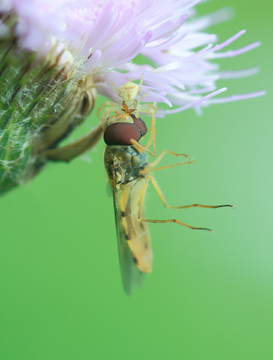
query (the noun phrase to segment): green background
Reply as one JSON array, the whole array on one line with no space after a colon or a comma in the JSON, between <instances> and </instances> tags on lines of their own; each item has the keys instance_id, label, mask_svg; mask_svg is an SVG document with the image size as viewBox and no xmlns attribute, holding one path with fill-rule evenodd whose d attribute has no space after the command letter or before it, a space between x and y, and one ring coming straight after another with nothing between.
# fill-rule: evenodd
<instances>
[{"instance_id":1,"label":"green background","mask_svg":"<svg viewBox=\"0 0 273 360\"><path fill-rule=\"evenodd\" d=\"M0 352L2 360L49 359L222 359L272 359L273 281L272 179L273 175L272 156L273 122L272 112L272 3L251 0L246 3L232 0L227 4L236 9L235 19L210 29L218 35L221 42L243 28L248 32L228 49L234 49L257 40L262 40L262 47L234 59L221 60L222 70L249 68L254 65L261 65L261 73L251 78L218 82L218 87L228 85L228 95L266 89L267 96L235 103L210 106L200 118L191 110L157 121L157 152L167 149L177 152L185 152L195 159L195 164L171 169L156 173L156 177L169 203L175 205L196 203L211 204L231 203L237 205L234 210L227 208L215 210L198 209L180 210L168 210L163 207L151 186L146 203L146 213L149 218L178 218L192 225L210 227L215 233L192 231L174 224L154 224L150 226L155 257L153 273L146 277L143 289L136 289L130 298L124 294L120 278L112 199L107 196L107 182L102 160L103 143L90 153L91 163L78 159L70 164L49 164L43 173L30 184L12 191L1 199L0 298ZM198 7L199 13L207 13L227 5L225 1L212 1ZM76 136L87 131L96 121L95 112L89 124L84 124ZM166 157L164 165L176 161L170 157Z\"/></svg>"}]
</instances>

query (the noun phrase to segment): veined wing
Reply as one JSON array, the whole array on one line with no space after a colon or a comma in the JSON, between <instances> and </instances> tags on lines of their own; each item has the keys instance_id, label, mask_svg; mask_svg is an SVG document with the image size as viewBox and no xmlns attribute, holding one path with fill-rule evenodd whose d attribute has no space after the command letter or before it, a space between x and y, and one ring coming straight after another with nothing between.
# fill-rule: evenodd
<instances>
[{"instance_id":1,"label":"veined wing","mask_svg":"<svg viewBox=\"0 0 273 360\"><path fill-rule=\"evenodd\" d=\"M131 294L131 285L134 284L138 286L141 284L143 277L143 273L147 273L151 272L152 266L152 258L153 256L148 226L145 222L138 220L138 212L140 196L143 186L143 179L137 179L125 185L121 185L118 190L113 182L113 189L115 212L119 256L122 278L124 287L127 294ZM113 179L115 179L115 174L113 174Z\"/></svg>"}]
</instances>

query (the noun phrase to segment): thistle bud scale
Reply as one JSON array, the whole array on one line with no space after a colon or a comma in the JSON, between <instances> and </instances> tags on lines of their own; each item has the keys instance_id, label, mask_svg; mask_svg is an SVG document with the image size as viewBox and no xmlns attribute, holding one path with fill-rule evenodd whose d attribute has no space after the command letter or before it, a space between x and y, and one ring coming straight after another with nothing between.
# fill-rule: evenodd
<instances>
[{"instance_id":1,"label":"thistle bud scale","mask_svg":"<svg viewBox=\"0 0 273 360\"><path fill-rule=\"evenodd\" d=\"M52 57L38 58L35 53L22 49L18 46L16 38L10 31L10 35L0 41L0 165L0 194L9 190L21 183L28 181L42 168L46 161L43 157L43 152L48 149L57 147L61 140L68 136L85 118L92 109L96 95L95 91L92 87L91 78L81 79L71 76L71 66L61 66L58 62L59 56Z\"/></svg>"}]
</instances>

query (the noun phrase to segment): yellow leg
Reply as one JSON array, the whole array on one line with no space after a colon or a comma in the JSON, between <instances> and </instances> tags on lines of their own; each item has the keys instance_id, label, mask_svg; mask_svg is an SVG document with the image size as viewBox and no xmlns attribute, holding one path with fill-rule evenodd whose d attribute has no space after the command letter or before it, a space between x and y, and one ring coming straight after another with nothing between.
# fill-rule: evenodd
<instances>
[{"instance_id":1,"label":"yellow leg","mask_svg":"<svg viewBox=\"0 0 273 360\"><path fill-rule=\"evenodd\" d=\"M104 102L97 110L97 116L99 121L101 120L100 117L99 112L100 114L100 112L104 107L108 105L112 107L119 108L117 103L115 103L110 101L106 101L108 102Z\"/></svg>"},{"instance_id":2,"label":"yellow leg","mask_svg":"<svg viewBox=\"0 0 273 360\"><path fill-rule=\"evenodd\" d=\"M139 85L137 96L138 94L139 96L143 83L144 74L142 74L141 79Z\"/></svg>"},{"instance_id":3,"label":"yellow leg","mask_svg":"<svg viewBox=\"0 0 273 360\"><path fill-rule=\"evenodd\" d=\"M138 110L138 112L151 115L152 119L151 123L151 127L147 130L151 132L150 135L149 139L145 147L145 148L149 148L152 143L153 143L153 151L152 156L156 157L155 142L155 132L156 118L157 106L153 103L148 103L144 105L139 105Z\"/></svg>"},{"instance_id":4,"label":"yellow leg","mask_svg":"<svg viewBox=\"0 0 273 360\"><path fill-rule=\"evenodd\" d=\"M155 113L154 109L151 109L152 115L152 120L150 130L151 132L150 137L146 146L146 147L150 147L151 143L153 144L153 154L154 158L156 156L155 143L155 130L156 120Z\"/></svg>"},{"instance_id":5,"label":"yellow leg","mask_svg":"<svg viewBox=\"0 0 273 360\"><path fill-rule=\"evenodd\" d=\"M177 209L183 209L195 207L204 208L209 208L214 209L224 207L230 207L234 208L234 206L232 205L218 205L216 206L208 205L194 204L182 206L170 206L167 202L163 194L163 193L154 177L150 175L146 176L151 180L154 187L159 197L166 208Z\"/></svg>"},{"instance_id":6,"label":"yellow leg","mask_svg":"<svg viewBox=\"0 0 273 360\"><path fill-rule=\"evenodd\" d=\"M206 228L194 227L185 223L181 222L181 221L176 219L160 220L154 220L146 219L142 218L143 211L143 207L144 201L145 196L148 185L148 183L151 178L152 181L152 177L150 175L145 178L145 182L140 198L139 208L138 215L138 219L141 221L155 223L176 223L183 226L187 227L194 230L206 230L212 232L214 232L210 229ZM163 198L165 201L164 197Z\"/></svg>"},{"instance_id":7,"label":"yellow leg","mask_svg":"<svg viewBox=\"0 0 273 360\"><path fill-rule=\"evenodd\" d=\"M176 156L176 157L180 156L184 156L185 158L189 159L189 156L185 154L179 154L172 152L168 150L163 150L161 154L158 156L156 160L149 164L149 167L153 167L157 165L163 158L166 154L170 154Z\"/></svg>"},{"instance_id":8,"label":"yellow leg","mask_svg":"<svg viewBox=\"0 0 273 360\"><path fill-rule=\"evenodd\" d=\"M149 152L152 156L156 156L155 154L150 151L147 147L148 146L144 146L136 141L137 140L131 139L130 140L132 144L137 150L137 151L141 153L145 151Z\"/></svg>"},{"instance_id":9,"label":"yellow leg","mask_svg":"<svg viewBox=\"0 0 273 360\"><path fill-rule=\"evenodd\" d=\"M143 174L156 171L169 168L183 165L193 164L194 162L192 159L191 161L178 163L169 165L163 166L156 168L151 169L147 168L143 170L140 171L140 173L144 173Z\"/></svg>"},{"instance_id":10,"label":"yellow leg","mask_svg":"<svg viewBox=\"0 0 273 360\"><path fill-rule=\"evenodd\" d=\"M144 145L143 145L132 139L131 140L132 145L134 145L136 149L140 152L148 151L154 158L156 156L155 143L155 127L156 121L155 114L153 111L152 116L152 121L150 129L147 131L151 131L151 133L148 141L145 147ZM152 142L153 144L153 152L150 151L149 148Z\"/></svg>"},{"instance_id":11,"label":"yellow leg","mask_svg":"<svg viewBox=\"0 0 273 360\"><path fill-rule=\"evenodd\" d=\"M157 111L157 108L156 103L146 103L144 104L139 104L138 107L138 111L144 114L151 115L152 115L152 109L156 115ZM147 92L146 94L148 95Z\"/></svg>"},{"instance_id":12,"label":"yellow leg","mask_svg":"<svg viewBox=\"0 0 273 360\"><path fill-rule=\"evenodd\" d=\"M113 107L109 107L104 110L102 116L100 120L101 125L103 129L104 132L106 128L106 123L108 118L110 117L110 113L113 112L117 113L120 109L117 105L118 104L112 103L116 106Z\"/></svg>"},{"instance_id":13,"label":"yellow leg","mask_svg":"<svg viewBox=\"0 0 273 360\"><path fill-rule=\"evenodd\" d=\"M117 89L116 88L113 82L111 83L112 85L112 87L115 93L120 97L121 97L120 94L119 90Z\"/></svg>"},{"instance_id":14,"label":"yellow leg","mask_svg":"<svg viewBox=\"0 0 273 360\"><path fill-rule=\"evenodd\" d=\"M183 154L179 154L166 150L164 150L158 157L158 158L147 167L139 172L141 174L147 174L147 173L156 171L173 167L190 164L193 164L194 162L193 160L185 162L163 166L156 168L154 168L162 159L166 154L170 154L176 156L183 156L187 158L189 158L188 155Z\"/></svg>"},{"instance_id":15,"label":"yellow leg","mask_svg":"<svg viewBox=\"0 0 273 360\"><path fill-rule=\"evenodd\" d=\"M146 177L145 179L145 183L142 190L140 197L139 207L138 212L138 219L140 219L141 221L143 210L143 208L145 196L147 190L149 179L149 177Z\"/></svg>"},{"instance_id":16,"label":"yellow leg","mask_svg":"<svg viewBox=\"0 0 273 360\"><path fill-rule=\"evenodd\" d=\"M145 94L141 96L138 100L140 102L146 97L147 97L150 91L149 89Z\"/></svg>"},{"instance_id":17,"label":"yellow leg","mask_svg":"<svg viewBox=\"0 0 273 360\"><path fill-rule=\"evenodd\" d=\"M103 112L103 114L100 120L101 125L104 132L106 130L107 124L106 125L107 119L111 116L109 116L111 112L112 112L114 108L108 107L110 108L105 109Z\"/></svg>"},{"instance_id":18,"label":"yellow leg","mask_svg":"<svg viewBox=\"0 0 273 360\"><path fill-rule=\"evenodd\" d=\"M139 218L139 220L147 222L156 223L176 223L191 229L196 230L205 230L209 231L213 233L214 231L208 228L194 227L185 223L181 222L181 221L176 219L162 220L151 220Z\"/></svg>"}]
</instances>

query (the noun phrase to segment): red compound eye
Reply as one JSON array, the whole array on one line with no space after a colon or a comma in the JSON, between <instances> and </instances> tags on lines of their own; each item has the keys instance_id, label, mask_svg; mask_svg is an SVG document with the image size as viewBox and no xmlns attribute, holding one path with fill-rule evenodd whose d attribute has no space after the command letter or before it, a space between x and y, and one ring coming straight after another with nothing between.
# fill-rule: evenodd
<instances>
[{"instance_id":1,"label":"red compound eye","mask_svg":"<svg viewBox=\"0 0 273 360\"><path fill-rule=\"evenodd\" d=\"M139 141L142 136L142 135L139 129L136 125L129 123L115 123L107 127L107 128L104 133L104 140L107 145L132 145L130 139L134 139L135 141Z\"/></svg>"},{"instance_id":2,"label":"red compound eye","mask_svg":"<svg viewBox=\"0 0 273 360\"><path fill-rule=\"evenodd\" d=\"M133 115L130 116L133 118L134 123L138 128L141 132L143 137L147 132L147 128L145 123L141 118L137 118Z\"/></svg>"},{"instance_id":3,"label":"red compound eye","mask_svg":"<svg viewBox=\"0 0 273 360\"><path fill-rule=\"evenodd\" d=\"M135 124L129 123L115 123L107 127L104 133L104 140L107 145L132 145L131 140L139 141L141 137L147 133L147 128L143 120L139 118L136 118L133 114L131 116Z\"/></svg>"}]
</instances>

